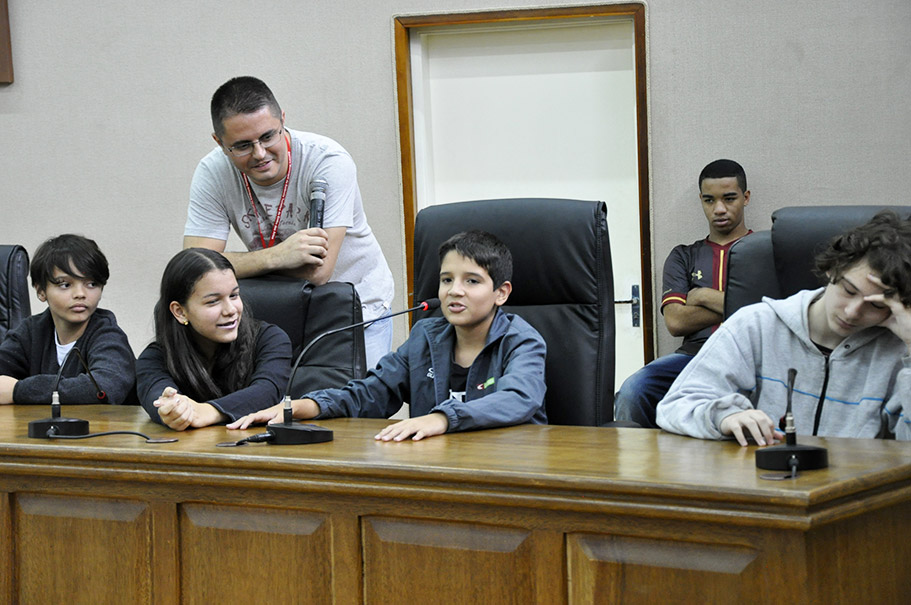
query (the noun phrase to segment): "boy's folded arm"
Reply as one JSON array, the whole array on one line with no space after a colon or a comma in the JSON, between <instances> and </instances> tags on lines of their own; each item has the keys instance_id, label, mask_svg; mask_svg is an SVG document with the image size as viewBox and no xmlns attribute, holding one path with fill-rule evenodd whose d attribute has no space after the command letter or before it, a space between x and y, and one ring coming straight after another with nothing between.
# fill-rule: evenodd
<instances>
[{"instance_id":1,"label":"boy's folded arm","mask_svg":"<svg viewBox=\"0 0 911 605\"><path fill-rule=\"evenodd\" d=\"M42 374L19 379L14 388L13 395L14 404L50 404L54 385L56 378L56 374Z\"/></svg>"},{"instance_id":2,"label":"boy's folded arm","mask_svg":"<svg viewBox=\"0 0 911 605\"><path fill-rule=\"evenodd\" d=\"M99 401L97 389L87 373L83 372L74 377L60 379L58 384L56 374L40 374L21 379L17 382L14 392L14 401L18 404L50 404L55 384L62 404L124 403L127 394L132 386L133 367L131 362L128 372L124 370L124 375L130 375L129 380L110 372L92 372L106 396L105 401Z\"/></svg>"},{"instance_id":3,"label":"boy's folded arm","mask_svg":"<svg viewBox=\"0 0 911 605\"><path fill-rule=\"evenodd\" d=\"M107 403L124 403L133 386L135 378L135 359L125 333L115 324L100 326L88 343L81 344L81 351L99 386L106 394ZM49 404L57 380L55 372L21 377L14 390L14 399L16 404ZM97 391L92 380L78 361L74 360L68 364L79 364L78 376L62 377L57 387L61 403L78 404L98 403ZM9 348L13 345L5 341L1 349L6 348L9 357L28 358L23 348L20 354Z\"/></svg>"},{"instance_id":4,"label":"boy's folded arm","mask_svg":"<svg viewBox=\"0 0 911 605\"><path fill-rule=\"evenodd\" d=\"M80 367L79 375L72 377L61 377L58 384L56 373L40 374L19 378L14 390L14 402L18 404L50 404L55 384L62 404L87 404L98 403L97 390L88 374ZM127 344L125 348L111 350L104 346L98 353L111 359L111 363L93 364L90 357L87 362L98 385L107 395L106 399L108 403L122 403L133 386L135 371L135 359Z\"/></svg>"},{"instance_id":5,"label":"boy's folded arm","mask_svg":"<svg viewBox=\"0 0 911 605\"><path fill-rule=\"evenodd\" d=\"M125 333L114 323L99 328L92 336L91 340L82 346L82 353L99 389L105 393L104 403L117 404L124 404L134 385L136 372L135 358ZM70 360L69 364L78 364L79 373L76 377L62 378L58 388L62 403L99 403L96 386L78 360Z\"/></svg>"},{"instance_id":6,"label":"boy's folded arm","mask_svg":"<svg viewBox=\"0 0 911 605\"><path fill-rule=\"evenodd\" d=\"M482 397L463 402L452 398L436 405L431 411L445 414L449 423L448 432L516 425L530 422L539 411L543 411L545 390L545 368L546 346L541 337L524 336L513 348L508 357L505 369L494 385L496 391Z\"/></svg>"}]
</instances>

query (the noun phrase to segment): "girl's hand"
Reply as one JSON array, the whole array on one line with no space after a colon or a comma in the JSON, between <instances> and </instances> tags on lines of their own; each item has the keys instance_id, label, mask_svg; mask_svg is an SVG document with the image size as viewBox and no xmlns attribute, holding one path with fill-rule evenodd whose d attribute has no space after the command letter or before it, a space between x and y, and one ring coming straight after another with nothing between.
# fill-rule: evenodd
<instances>
[{"instance_id":1,"label":"girl's hand","mask_svg":"<svg viewBox=\"0 0 911 605\"><path fill-rule=\"evenodd\" d=\"M178 393L174 387L166 387L163 391L162 396L153 402L164 424L175 430L182 431L188 428L197 428L215 424L224 420L224 415L209 403L199 403L184 395Z\"/></svg>"}]
</instances>

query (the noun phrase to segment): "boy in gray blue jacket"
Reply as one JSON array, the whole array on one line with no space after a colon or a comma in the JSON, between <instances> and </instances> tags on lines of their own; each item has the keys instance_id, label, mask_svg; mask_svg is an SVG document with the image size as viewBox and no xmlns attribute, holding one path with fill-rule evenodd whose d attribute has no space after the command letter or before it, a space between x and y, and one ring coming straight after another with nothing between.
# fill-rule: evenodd
<instances>
[{"instance_id":1,"label":"boy in gray blue jacket","mask_svg":"<svg viewBox=\"0 0 911 605\"><path fill-rule=\"evenodd\" d=\"M439 293L444 317L424 319L416 323L408 339L397 351L387 354L364 379L351 381L343 388L317 391L292 402L293 416L301 419L339 417L389 417L408 401L411 418L387 427L375 437L384 441L418 440L447 432L531 423L546 424L544 371L546 346L540 334L520 317L500 310L511 292L512 259L508 248L493 235L479 230L454 235L440 246L441 267ZM282 403L230 423L227 428L245 428L255 422L281 421Z\"/></svg>"}]
</instances>

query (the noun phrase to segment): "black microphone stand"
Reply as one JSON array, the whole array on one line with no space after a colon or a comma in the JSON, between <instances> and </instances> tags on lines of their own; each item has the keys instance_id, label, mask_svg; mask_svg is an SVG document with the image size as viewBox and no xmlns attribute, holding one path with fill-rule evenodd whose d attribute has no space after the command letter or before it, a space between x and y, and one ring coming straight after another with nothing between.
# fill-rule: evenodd
<instances>
[{"instance_id":1,"label":"black microphone stand","mask_svg":"<svg viewBox=\"0 0 911 605\"><path fill-rule=\"evenodd\" d=\"M293 418L293 411L291 405L291 390L294 378L299 367L308 352L320 341L326 337L337 333L373 323L377 321L389 319L395 316L419 310L425 311L437 308L440 304L439 299L429 299L414 307L376 319L368 320L328 331L319 335L306 345L299 355L294 364L283 401L283 422L279 424L268 424L266 429L272 437L268 442L277 445L310 444L330 441L334 438L332 430L312 424L294 423Z\"/></svg>"},{"instance_id":2,"label":"black microphone stand","mask_svg":"<svg viewBox=\"0 0 911 605\"><path fill-rule=\"evenodd\" d=\"M796 430L792 410L792 397L797 371L792 367L788 372L787 406L785 417L785 429L786 443L782 445L761 448L756 451L755 463L757 468L769 470L780 470L791 471L791 478L795 477L798 470L812 470L828 467L827 449L818 446L800 445L796 444Z\"/></svg>"},{"instance_id":3,"label":"black microphone stand","mask_svg":"<svg viewBox=\"0 0 911 605\"><path fill-rule=\"evenodd\" d=\"M75 353L95 386L99 400L104 399L106 395L99 387L79 349L74 346L67 355L60 367L55 381L51 404L51 417L44 419L29 422L28 433L29 438L43 438L48 439L58 436L84 436L89 434L89 421L80 419L61 417L61 408L58 389L63 370L71 354Z\"/></svg>"}]
</instances>

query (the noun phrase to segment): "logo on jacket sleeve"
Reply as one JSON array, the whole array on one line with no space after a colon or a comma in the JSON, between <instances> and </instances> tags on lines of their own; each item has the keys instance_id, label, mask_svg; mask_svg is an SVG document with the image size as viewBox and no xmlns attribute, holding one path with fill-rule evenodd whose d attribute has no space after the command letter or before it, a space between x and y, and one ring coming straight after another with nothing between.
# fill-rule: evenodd
<instances>
[{"instance_id":1,"label":"logo on jacket sleeve","mask_svg":"<svg viewBox=\"0 0 911 605\"><path fill-rule=\"evenodd\" d=\"M434 371L433 367L430 367L427 372L426 377L432 379L434 378Z\"/></svg>"}]
</instances>

